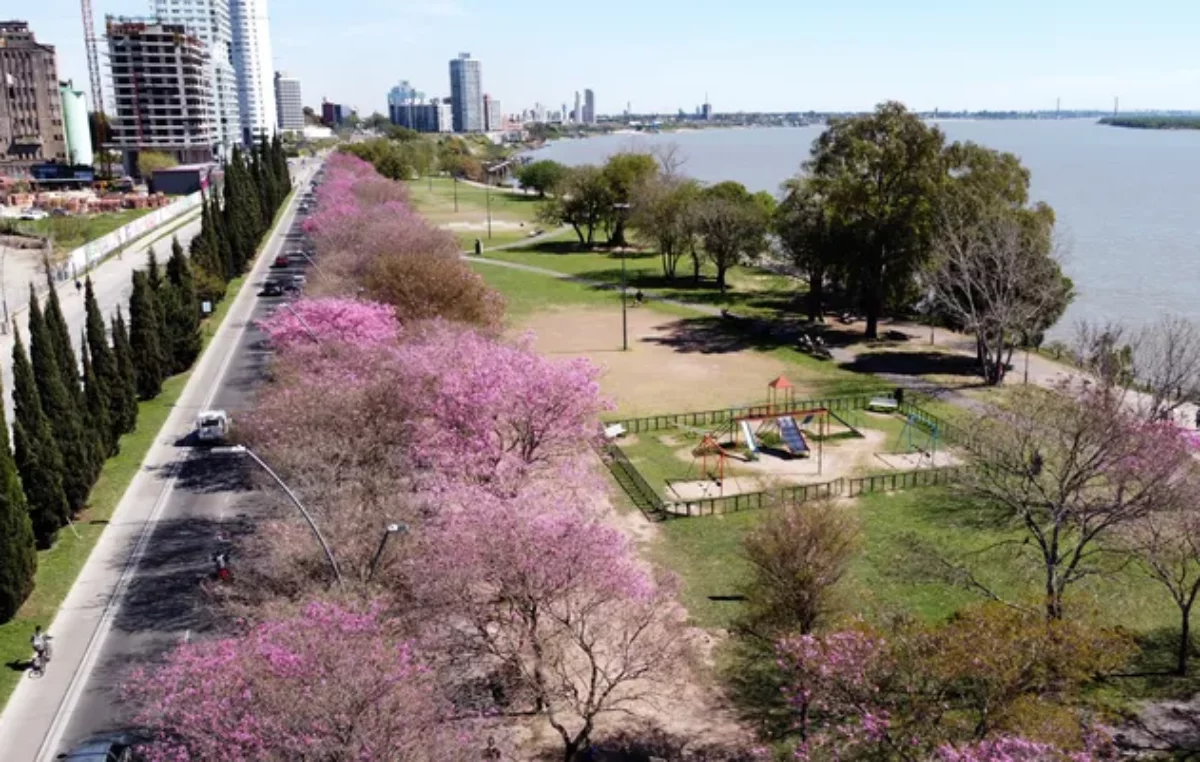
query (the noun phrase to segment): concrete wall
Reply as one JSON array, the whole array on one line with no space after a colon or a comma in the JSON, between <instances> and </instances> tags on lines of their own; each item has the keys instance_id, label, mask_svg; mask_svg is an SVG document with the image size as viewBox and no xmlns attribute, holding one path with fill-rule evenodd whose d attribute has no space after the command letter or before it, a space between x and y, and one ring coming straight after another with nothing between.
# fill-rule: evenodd
<instances>
[{"instance_id":1,"label":"concrete wall","mask_svg":"<svg viewBox=\"0 0 1200 762\"><path fill-rule=\"evenodd\" d=\"M101 238L94 240L71 252L60 271L62 277L71 277L79 275L99 263L103 258L117 249L139 238L160 226L200 207L202 199L200 192L179 199L168 205L145 215ZM170 251L165 251L159 260L164 263Z\"/></svg>"}]
</instances>

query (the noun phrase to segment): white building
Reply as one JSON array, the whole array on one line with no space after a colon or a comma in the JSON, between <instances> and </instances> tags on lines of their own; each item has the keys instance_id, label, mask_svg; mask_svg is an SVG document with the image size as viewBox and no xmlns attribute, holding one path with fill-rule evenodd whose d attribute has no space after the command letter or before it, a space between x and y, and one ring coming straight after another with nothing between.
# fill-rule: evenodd
<instances>
[{"instance_id":1,"label":"white building","mask_svg":"<svg viewBox=\"0 0 1200 762\"><path fill-rule=\"evenodd\" d=\"M583 119L581 120L586 124L593 125L597 123L595 108L595 96L593 90L589 89L585 89L584 94Z\"/></svg>"},{"instance_id":2,"label":"white building","mask_svg":"<svg viewBox=\"0 0 1200 762\"><path fill-rule=\"evenodd\" d=\"M256 142L262 135L273 136L277 128L273 62L267 7L267 0L229 0L233 40L233 62L237 77L240 118L244 142Z\"/></svg>"},{"instance_id":3,"label":"white building","mask_svg":"<svg viewBox=\"0 0 1200 762\"><path fill-rule=\"evenodd\" d=\"M211 83L210 99L215 137L214 153L227 158L233 146L243 141L238 98L238 87L233 60L233 35L230 17L230 0L152 0L154 15L163 22L183 25L191 33L204 42L208 53L208 72Z\"/></svg>"},{"instance_id":4,"label":"white building","mask_svg":"<svg viewBox=\"0 0 1200 762\"><path fill-rule=\"evenodd\" d=\"M280 131L300 131L305 127L300 81L296 78L288 76L286 72L276 72L274 83L277 108L277 123Z\"/></svg>"}]
</instances>

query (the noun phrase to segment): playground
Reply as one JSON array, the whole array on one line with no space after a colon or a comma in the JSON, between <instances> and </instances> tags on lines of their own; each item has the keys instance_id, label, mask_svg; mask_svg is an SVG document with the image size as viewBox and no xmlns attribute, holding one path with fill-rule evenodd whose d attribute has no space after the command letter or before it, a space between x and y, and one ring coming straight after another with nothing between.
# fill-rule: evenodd
<instances>
[{"instance_id":1,"label":"playground","mask_svg":"<svg viewBox=\"0 0 1200 762\"><path fill-rule=\"evenodd\" d=\"M794 386L782 375L768 383L766 403L731 410L729 415L716 423L701 425L685 423L682 416L662 416L662 426L622 437L615 442L647 481L666 502L682 502L760 492L769 492L799 485L828 483L839 479L960 465L964 459L944 442L937 419L909 406L903 414L892 398L855 401L837 400L826 404L797 401Z\"/></svg>"}]
</instances>

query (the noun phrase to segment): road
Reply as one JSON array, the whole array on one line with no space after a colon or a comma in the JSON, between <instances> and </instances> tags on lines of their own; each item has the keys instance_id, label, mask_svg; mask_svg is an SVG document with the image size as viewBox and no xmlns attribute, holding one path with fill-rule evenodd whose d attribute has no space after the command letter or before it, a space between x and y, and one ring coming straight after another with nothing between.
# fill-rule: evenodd
<instances>
[{"instance_id":1,"label":"road","mask_svg":"<svg viewBox=\"0 0 1200 762\"><path fill-rule=\"evenodd\" d=\"M245 527L245 515L254 509L256 498L249 488L248 465L237 456L208 453L185 444L198 410L223 407L235 417L249 405L256 384L262 379L269 355L253 322L275 308L282 299L257 296L274 259L299 233L294 199L209 347L199 361L179 401L48 631L54 639L54 658L44 678L22 680L0 718L0 744L5 762L46 762L82 739L127 726L130 709L119 700L121 684L134 667L156 657L181 640L201 636L217 624L203 604L200 583L212 569L212 556L220 534L230 535ZM306 185L317 165L299 170L300 186Z\"/></svg>"}]
</instances>

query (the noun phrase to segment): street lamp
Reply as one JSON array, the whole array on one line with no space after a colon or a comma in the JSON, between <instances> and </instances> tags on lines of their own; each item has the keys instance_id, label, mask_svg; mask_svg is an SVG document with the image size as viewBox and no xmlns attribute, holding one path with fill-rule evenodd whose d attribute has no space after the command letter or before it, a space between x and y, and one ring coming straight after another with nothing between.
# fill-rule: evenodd
<instances>
[{"instance_id":1,"label":"street lamp","mask_svg":"<svg viewBox=\"0 0 1200 762\"><path fill-rule=\"evenodd\" d=\"M621 296L622 318L622 351L628 351L627 326L626 278L626 266L625 247L621 247ZM627 214L631 206L627 203L616 203L612 206L622 218Z\"/></svg>"},{"instance_id":2,"label":"street lamp","mask_svg":"<svg viewBox=\"0 0 1200 762\"><path fill-rule=\"evenodd\" d=\"M373 577L387 542L391 535L399 533L408 534L408 525L401 523L390 523L385 528L380 543L370 565L367 581L369 582Z\"/></svg>"},{"instance_id":3,"label":"street lamp","mask_svg":"<svg viewBox=\"0 0 1200 762\"><path fill-rule=\"evenodd\" d=\"M485 187L485 194L487 214L487 228L488 240L490 241L492 237L492 221L490 209L491 170L489 169L487 172Z\"/></svg>"},{"instance_id":4,"label":"street lamp","mask_svg":"<svg viewBox=\"0 0 1200 762\"><path fill-rule=\"evenodd\" d=\"M454 210L456 214L459 212L457 187L458 183L458 179L457 175L453 175L453 180L454 204Z\"/></svg>"},{"instance_id":5,"label":"street lamp","mask_svg":"<svg viewBox=\"0 0 1200 762\"><path fill-rule=\"evenodd\" d=\"M273 479L300 512L320 544L333 571L336 581L339 586L343 584L343 579L330 547L314 521L312 517L287 484L255 453L247 447L240 445L212 448L213 453L247 455Z\"/></svg>"}]
</instances>

